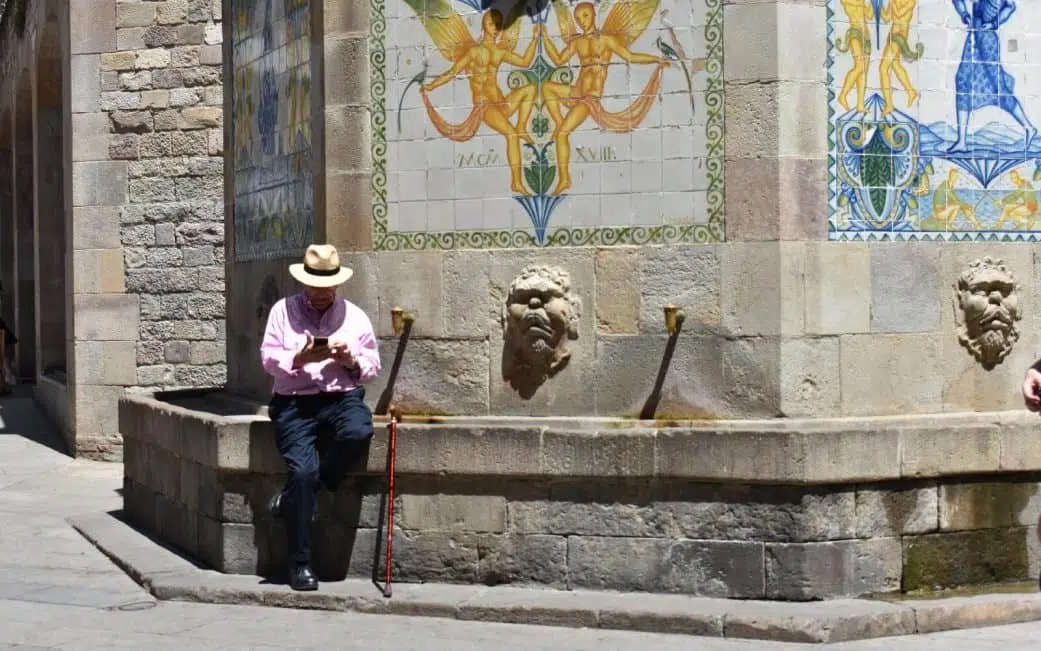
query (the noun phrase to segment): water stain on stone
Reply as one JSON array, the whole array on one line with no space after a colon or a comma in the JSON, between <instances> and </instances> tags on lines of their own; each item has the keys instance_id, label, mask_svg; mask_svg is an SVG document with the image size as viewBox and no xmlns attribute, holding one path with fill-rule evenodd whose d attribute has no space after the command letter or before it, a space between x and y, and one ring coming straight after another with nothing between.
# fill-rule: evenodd
<instances>
[{"instance_id":1,"label":"water stain on stone","mask_svg":"<svg viewBox=\"0 0 1041 651\"><path fill-rule=\"evenodd\" d=\"M881 500L887 522L891 531L898 532L903 532L913 516L917 506L919 490L912 489L885 493Z\"/></svg>"},{"instance_id":2,"label":"water stain on stone","mask_svg":"<svg viewBox=\"0 0 1041 651\"><path fill-rule=\"evenodd\" d=\"M952 587L1025 580L1030 572L1030 536L1036 535L1036 526L1021 526L1020 517L1039 488L1036 482L966 482L941 486L939 493L940 524L948 532L904 538L904 565L902 591L943 589ZM906 510L897 508L892 514L893 520L899 520Z\"/></svg>"},{"instance_id":3,"label":"water stain on stone","mask_svg":"<svg viewBox=\"0 0 1041 651\"><path fill-rule=\"evenodd\" d=\"M954 530L968 530L1015 526L1019 524L1020 513L1025 509L1039 487L1036 483L1016 482L998 483L974 482L947 486L941 488L941 515L946 511L946 528Z\"/></svg>"}]
</instances>

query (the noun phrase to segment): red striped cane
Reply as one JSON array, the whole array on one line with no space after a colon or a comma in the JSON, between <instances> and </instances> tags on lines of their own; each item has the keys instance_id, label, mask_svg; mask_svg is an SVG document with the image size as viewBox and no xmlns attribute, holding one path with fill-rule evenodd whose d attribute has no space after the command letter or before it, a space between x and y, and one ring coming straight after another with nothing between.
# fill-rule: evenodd
<instances>
[{"instance_id":1,"label":"red striped cane","mask_svg":"<svg viewBox=\"0 0 1041 651\"><path fill-rule=\"evenodd\" d=\"M400 415L396 407L389 408L390 420L388 427L389 433L388 478L388 513L387 536L385 560L385 583L383 591L384 597L389 598L392 594L391 582L392 578L392 564L395 498L395 469L397 434L397 427L400 419Z\"/></svg>"}]
</instances>

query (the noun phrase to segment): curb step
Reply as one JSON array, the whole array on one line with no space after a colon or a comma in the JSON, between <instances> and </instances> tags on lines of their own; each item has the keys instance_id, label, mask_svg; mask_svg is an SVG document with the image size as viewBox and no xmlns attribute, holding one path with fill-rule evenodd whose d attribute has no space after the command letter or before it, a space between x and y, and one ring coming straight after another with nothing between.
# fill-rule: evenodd
<instances>
[{"instance_id":1,"label":"curb step","mask_svg":"<svg viewBox=\"0 0 1041 651\"><path fill-rule=\"evenodd\" d=\"M370 580L354 579L322 584L317 592L296 592L283 585L270 584L258 576L224 574L201 568L111 514L101 512L67 519L72 526L157 599L219 604L246 604L288 608L448 618L460 620L632 631L802 643L830 643L1029 622L1041 620L1041 593L1009 593L921 600L891 601L845 599L811 602L744 601L672 595L435 584L395 584L393 596L387 600Z\"/></svg>"}]
</instances>

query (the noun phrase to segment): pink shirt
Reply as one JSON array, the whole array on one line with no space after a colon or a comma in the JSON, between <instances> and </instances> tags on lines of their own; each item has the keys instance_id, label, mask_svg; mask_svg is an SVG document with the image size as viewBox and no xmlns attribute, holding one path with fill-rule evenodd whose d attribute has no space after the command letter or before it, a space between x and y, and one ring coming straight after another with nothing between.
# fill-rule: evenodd
<instances>
[{"instance_id":1,"label":"pink shirt","mask_svg":"<svg viewBox=\"0 0 1041 651\"><path fill-rule=\"evenodd\" d=\"M339 392L348 391L376 377L381 367L377 342L370 319L360 308L345 299L339 298L323 313L312 308L305 294L300 293L278 301L271 309L260 350L263 369L274 378L273 393L288 395L304 395L322 392ZM333 341L345 342L359 366L359 373L355 373L332 359L306 364L296 370L292 368L294 357L306 343L306 334L316 337L324 336Z\"/></svg>"}]
</instances>

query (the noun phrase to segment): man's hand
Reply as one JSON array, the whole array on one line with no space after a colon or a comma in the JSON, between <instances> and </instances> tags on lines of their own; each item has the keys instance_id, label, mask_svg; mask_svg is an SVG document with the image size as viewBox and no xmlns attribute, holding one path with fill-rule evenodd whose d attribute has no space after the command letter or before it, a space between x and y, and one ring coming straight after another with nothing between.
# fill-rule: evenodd
<instances>
[{"instance_id":1,"label":"man's hand","mask_svg":"<svg viewBox=\"0 0 1041 651\"><path fill-rule=\"evenodd\" d=\"M348 346L342 342L331 342L330 345L331 356L337 363L349 369L353 368L358 364Z\"/></svg>"},{"instance_id":2,"label":"man's hand","mask_svg":"<svg viewBox=\"0 0 1041 651\"><path fill-rule=\"evenodd\" d=\"M314 345L314 339L310 334L306 334L307 339L305 345L296 355L293 362L293 368L297 369L307 364L322 361L331 357L331 349L326 347L316 348Z\"/></svg>"},{"instance_id":3,"label":"man's hand","mask_svg":"<svg viewBox=\"0 0 1041 651\"><path fill-rule=\"evenodd\" d=\"M1027 372L1022 387L1023 395L1026 407L1032 411L1041 411L1041 372L1034 368L1030 368Z\"/></svg>"}]
</instances>

